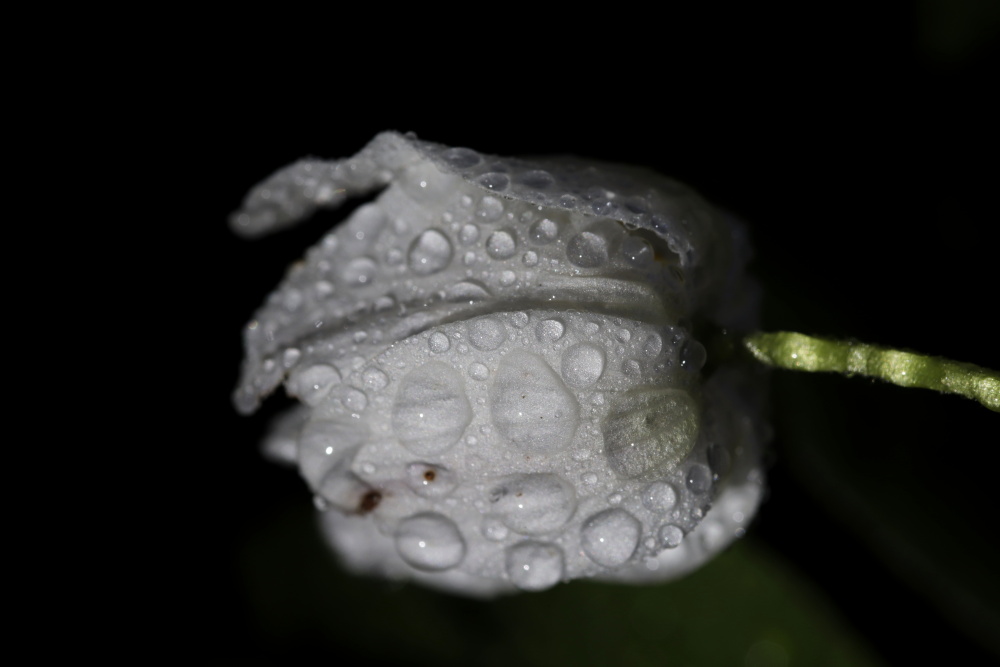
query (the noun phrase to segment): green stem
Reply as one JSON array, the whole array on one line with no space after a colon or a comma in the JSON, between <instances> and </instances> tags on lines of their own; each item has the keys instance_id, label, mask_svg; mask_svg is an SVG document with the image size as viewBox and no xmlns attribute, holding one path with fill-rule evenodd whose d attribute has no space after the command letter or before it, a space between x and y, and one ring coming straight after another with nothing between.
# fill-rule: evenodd
<instances>
[{"instance_id":1,"label":"green stem","mask_svg":"<svg viewBox=\"0 0 1000 667\"><path fill-rule=\"evenodd\" d=\"M834 372L850 375L860 375L876 378L902 386L925 388L964 396L977 401L991 410L1000 412L1000 372L965 363L852 341L839 341L813 337L793 332L758 333L747 335L743 342L745 348L758 360L768 365L794 370L817 372Z\"/></svg>"}]
</instances>

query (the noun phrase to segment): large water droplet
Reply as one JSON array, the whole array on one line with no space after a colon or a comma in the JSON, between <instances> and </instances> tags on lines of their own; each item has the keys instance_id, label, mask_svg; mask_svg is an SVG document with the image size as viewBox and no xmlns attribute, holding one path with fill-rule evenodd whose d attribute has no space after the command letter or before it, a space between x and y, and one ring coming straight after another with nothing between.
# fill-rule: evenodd
<instances>
[{"instance_id":1,"label":"large water droplet","mask_svg":"<svg viewBox=\"0 0 1000 667\"><path fill-rule=\"evenodd\" d=\"M389 378L385 372L377 368L370 367L364 370L362 374L362 380L367 388L375 390L380 390L385 388L389 382Z\"/></svg>"},{"instance_id":2,"label":"large water droplet","mask_svg":"<svg viewBox=\"0 0 1000 667\"><path fill-rule=\"evenodd\" d=\"M479 239L479 228L472 224L466 224L461 229L458 237L461 244L465 246L471 245Z\"/></svg>"},{"instance_id":3,"label":"large water droplet","mask_svg":"<svg viewBox=\"0 0 1000 667\"><path fill-rule=\"evenodd\" d=\"M611 467L620 475L632 478L654 470L662 471L671 469L686 457L693 447L697 439L699 424L698 408L688 393L677 389L649 390L644 389L625 393L616 398L602 426L605 442L605 450Z\"/></svg>"},{"instance_id":4,"label":"large water droplet","mask_svg":"<svg viewBox=\"0 0 1000 667\"><path fill-rule=\"evenodd\" d=\"M690 372L699 372L704 365L707 359L707 353L705 348L699 341L692 339L688 339L682 346L679 355L680 363L681 367Z\"/></svg>"},{"instance_id":5,"label":"large water droplet","mask_svg":"<svg viewBox=\"0 0 1000 667\"><path fill-rule=\"evenodd\" d=\"M676 491L672 485L666 482L661 481L657 481L646 486L642 493L642 503L650 510L657 513L662 513L670 510L675 506L677 499Z\"/></svg>"},{"instance_id":6,"label":"large water droplet","mask_svg":"<svg viewBox=\"0 0 1000 667\"><path fill-rule=\"evenodd\" d=\"M478 205L475 214L478 219L487 222L492 222L498 219L502 216L504 209L501 200L495 197L489 196L484 196Z\"/></svg>"},{"instance_id":7,"label":"large water droplet","mask_svg":"<svg viewBox=\"0 0 1000 667\"><path fill-rule=\"evenodd\" d=\"M559 224L548 218L544 218L533 223L529 229L529 237L535 244L544 245L551 243L558 237L559 231Z\"/></svg>"},{"instance_id":8,"label":"large water droplet","mask_svg":"<svg viewBox=\"0 0 1000 667\"><path fill-rule=\"evenodd\" d=\"M564 572L564 557L561 549L553 544L531 541L525 541L509 548L506 553L505 562L507 574L511 582L520 589L528 591L540 591L551 587L561 580Z\"/></svg>"},{"instance_id":9,"label":"large water droplet","mask_svg":"<svg viewBox=\"0 0 1000 667\"><path fill-rule=\"evenodd\" d=\"M660 544L666 548L675 548L681 544L684 536L683 530L677 526L672 524L668 524L661 527L658 534Z\"/></svg>"},{"instance_id":10,"label":"large water droplet","mask_svg":"<svg viewBox=\"0 0 1000 667\"><path fill-rule=\"evenodd\" d=\"M565 326L562 321L555 319L547 319L540 322L536 327L536 336L539 341L549 343L559 340L563 335L565 331Z\"/></svg>"},{"instance_id":11,"label":"large water droplet","mask_svg":"<svg viewBox=\"0 0 1000 667\"><path fill-rule=\"evenodd\" d=\"M490 293L484 285L474 280L465 280L448 286L445 290L445 300L452 303L481 301L490 297Z\"/></svg>"},{"instance_id":12,"label":"large water droplet","mask_svg":"<svg viewBox=\"0 0 1000 667\"><path fill-rule=\"evenodd\" d=\"M566 350L562 357L561 364L562 377L569 386L576 388L583 388L594 384L602 375L605 363L605 352L599 347L589 343L579 343Z\"/></svg>"},{"instance_id":13,"label":"large water droplet","mask_svg":"<svg viewBox=\"0 0 1000 667\"><path fill-rule=\"evenodd\" d=\"M597 564L607 567L619 567L630 559L637 548L641 532L641 523L624 509L614 508L595 514L584 523L581 529L581 546L585 554Z\"/></svg>"},{"instance_id":14,"label":"large water droplet","mask_svg":"<svg viewBox=\"0 0 1000 667\"><path fill-rule=\"evenodd\" d=\"M513 530L525 534L541 534L561 527L570 519L576 507L575 494L572 486L557 475L551 474L528 474L503 481L490 490L490 499L493 511L500 516L504 523Z\"/></svg>"},{"instance_id":15,"label":"large water droplet","mask_svg":"<svg viewBox=\"0 0 1000 667\"><path fill-rule=\"evenodd\" d=\"M369 486L350 470L351 457L342 457L332 468L321 481L316 494L326 502L327 507L332 506L346 512L353 512L366 513L376 508L381 499L381 494Z\"/></svg>"},{"instance_id":16,"label":"large water droplet","mask_svg":"<svg viewBox=\"0 0 1000 667\"><path fill-rule=\"evenodd\" d=\"M489 172L481 176L476 180L479 184L491 190L499 192L507 189L509 185L509 177L505 174L497 172Z\"/></svg>"},{"instance_id":17,"label":"large water droplet","mask_svg":"<svg viewBox=\"0 0 1000 667\"><path fill-rule=\"evenodd\" d=\"M469 374L472 379L479 381L485 381L489 376L489 368L480 362L473 362L468 369Z\"/></svg>"},{"instance_id":18,"label":"large water droplet","mask_svg":"<svg viewBox=\"0 0 1000 667\"><path fill-rule=\"evenodd\" d=\"M461 147L456 147L445 150L441 155L445 162L456 169L465 169L479 164L481 160L481 156L473 150Z\"/></svg>"},{"instance_id":19,"label":"large water droplet","mask_svg":"<svg viewBox=\"0 0 1000 667\"><path fill-rule=\"evenodd\" d=\"M377 272L377 265L374 260L367 257L358 257L349 261L344 267L341 273L341 277L349 286L362 286L370 283L374 278Z\"/></svg>"},{"instance_id":20,"label":"large water droplet","mask_svg":"<svg viewBox=\"0 0 1000 667\"><path fill-rule=\"evenodd\" d=\"M554 372L540 356L523 350L517 350L503 357L490 392L493 422L501 434L516 445L526 450L540 452L555 452L565 449L571 443L578 421L578 405Z\"/></svg>"},{"instance_id":21,"label":"large water droplet","mask_svg":"<svg viewBox=\"0 0 1000 667\"><path fill-rule=\"evenodd\" d=\"M450 263L452 256L452 246L446 235L435 229L428 229L421 233L412 243L408 252L408 265L413 272L419 275L428 275L442 270Z\"/></svg>"},{"instance_id":22,"label":"large water droplet","mask_svg":"<svg viewBox=\"0 0 1000 667\"><path fill-rule=\"evenodd\" d=\"M544 170L531 170L519 175L516 179L517 182L531 188L539 190L545 189L553 185L554 179L550 173Z\"/></svg>"},{"instance_id":23,"label":"large water droplet","mask_svg":"<svg viewBox=\"0 0 1000 667\"><path fill-rule=\"evenodd\" d=\"M514 255L516 251L516 241L512 233L506 230L499 230L491 234L487 240L486 247L487 252L493 259L506 259Z\"/></svg>"},{"instance_id":24,"label":"large water droplet","mask_svg":"<svg viewBox=\"0 0 1000 667\"><path fill-rule=\"evenodd\" d=\"M584 268L596 268L607 261L607 244L604 238L598 234L591 232L581 232L570 239L566 249L567 257L572 264Z\"/></svg>"},{"instance_id":25,"label":"large water droplet","mask_svg":"<svg viewBox=\"0 0 1000 667\"><path fill-rule=\"evenodd\" d=\"M496 350L506 339L506 332L505 328L501 322L492 318L481 318L471 321L468 325L468 335L470 343L478 349L485 351Z\"/></svg>"},{"instance_id":26,"label":"large water droplet","mask_svg":"<svg viewBox=\"0 0 1000 667\"><path fill-rule=\"evenodd\" d=\"M315 489L326 474L340 459L353 457L352 451L364 443L367 436L367 430L353 420L346 422L327 420L313 420L306 423L299 437L297 454L300 473L310 486Z\"/></svg>"},{"instance_id":27,"label":"large water droplet","mask_svg":"<svg viewBox=\"0 0 1000 667\"><path fill-rule=\"evenodd\" d=\"M441 514L428 512L414 515L403 520L398 526L395 537L396 548L403 560L415 568L422 570L435 571L447 570L459 564L465 556L466 546L461 534L455 523Z\"/></svg>"},{"instance_id":28,"label":"large water droplet","mask_svg":"<svg viewBox=\"0 0 1000 667\"><path fill-rule=\"evenodd\" d=\"M707 466L700 464L695 464L689 469L686 479L686 486L692 493L701 494L708 492L711 488L712 484L712 475Z\"/></svg>"},{"instance_id":29,"label":"large water droplet","mask_svg":"<svg viewBox=\"0 0 1000 667\"><path fill-rule=\"evenodd\" d=\"M333 385L338 384L341 380L340 374L334 367L324 364L316 364L292 375L289 379L287 385L288 393L299 398L302 402L314 407L325 398Z\"/></svg>"},{"instance_id":30,"label":"large water droplet","mask_svg":"<svg viewBox=\"0 0 1000 667\"><path fill-rule=\"evenodd\" d=\"M367 395L362 391L352 387L343 387L336 390L338 396L345 407L355 413L359 413L363 411L367 405Z\"/></svg>"},{"instance_id":31,"label":"large water droplet","mask_svg":"<svg viewBox=\"0 0 1000 667\"><path fill-rule=\"evenodd\" d=\"M429 348L432 352L440 354L446 352L450 347L450 341L447 335L442 332L434 332L429 336L428 343Z\"/></svg>"},{"instance_id":32,"label":"large water droplet","mask_svg":"<svg viewBox=\"0 0 1000 667\"><path fill-rule=\"evenodd\" d=\"M449 494L457 486L457 479L454 473L445 467L427 463L412 463L407 466L406 475L407 485L419 496L430 498L440 498Z\"/></svg>"},{"instance_id":33,"label":"large water droplet","mask_svg":"<svg viewBox=\"0 0 1000 667\"><path fill-rule=\"evenodd\" d=\"M401 443L413 452L423 455L439 453L452 447L461 437L472 416L471 407L466 397L464 384L458 373L449 365L439 362L430 362L413 370L401 381L396 397L393 412L393 427Z\"/></svg>"}]
</instances>

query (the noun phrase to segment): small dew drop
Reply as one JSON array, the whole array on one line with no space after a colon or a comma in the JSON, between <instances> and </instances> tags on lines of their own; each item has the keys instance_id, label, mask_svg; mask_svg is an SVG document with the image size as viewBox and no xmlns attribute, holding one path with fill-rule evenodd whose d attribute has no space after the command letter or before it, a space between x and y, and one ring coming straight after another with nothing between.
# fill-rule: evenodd
<instances>
[{"instance_id":1,"label":"small dew drop","mask_svg":"<svg viewBox=\"0 0 1000 667\"><path fill-rule=\"evenodd\" d=\"M374 260L367 257L359 257L349 261L344 267L341 276L345 283L354 287L366 285L373 280L377 272L377 266Z\"/></svg>"}]
</instances>

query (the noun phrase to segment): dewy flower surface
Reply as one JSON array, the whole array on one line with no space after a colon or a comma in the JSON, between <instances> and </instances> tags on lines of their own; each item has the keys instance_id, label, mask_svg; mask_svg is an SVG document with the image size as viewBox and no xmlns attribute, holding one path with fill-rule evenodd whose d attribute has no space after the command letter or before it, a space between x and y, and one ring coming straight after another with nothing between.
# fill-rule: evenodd
<instances>
[{"instance_id":1,"label":"dewy flower surface","mask_svg":"<svg viewBox=\"0 0 1000 667\"><path fill-rule=\"evenodd\" d=\"M317 497L324 533L347 567L357 572L404 578L471 595L546 588L579 577L642 582L676 577L699 565L744 531L762 496L760 388L744 370L722 366L705 375L706 348L693 336L693 323L745 332L756 327L756 287L743 273L749 250L741 227L684 186L648 171L569 158L528 160L499 158L386 132L351 159L327 162L304 160L276 173L253 190L232 220L235 230L251 236L289 225L317 208L385 188L305 255L245 329L246 358L234 402L246 414L280 384L303 404L277 423L266 445L272 455L295 464Z\"/></svg>"}]
</instances>

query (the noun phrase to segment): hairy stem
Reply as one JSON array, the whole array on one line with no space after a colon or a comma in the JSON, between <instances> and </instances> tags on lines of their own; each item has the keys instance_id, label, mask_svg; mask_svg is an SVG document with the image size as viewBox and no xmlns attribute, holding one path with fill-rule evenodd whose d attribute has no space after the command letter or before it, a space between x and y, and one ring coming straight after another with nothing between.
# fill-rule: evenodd
<instances>
[{"instance_id":1,"label":"hairy stem","mask_svg":"<svg viewBox=\"0 0 1000 667\"><path fill-rule=\"evenodd\" d=\"M902 386L925 388L963 396L977 401L991 410L1000 412L1000 372L965 363L853 341L842 341L813 337L793 332L757 333L744 337L743 346L760 362L781 368L814 372L832 372L876 378Z\"/></svg>"}]
</instances>

